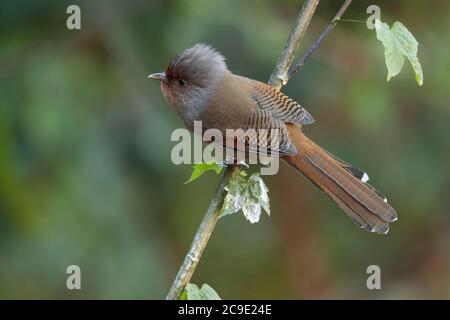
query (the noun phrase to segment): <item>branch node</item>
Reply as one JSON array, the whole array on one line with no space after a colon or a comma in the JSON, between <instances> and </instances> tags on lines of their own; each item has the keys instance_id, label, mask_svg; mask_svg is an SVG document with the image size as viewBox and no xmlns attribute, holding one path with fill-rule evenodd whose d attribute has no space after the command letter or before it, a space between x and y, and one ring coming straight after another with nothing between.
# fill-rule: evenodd
<instances>
[{"instance_id":1,"label":"branch node","mask_svg":"<svg viewBox=\"0 0 450 320\"><path fill-rule=\"evenodd\" d=\"M284 86L288 83L289 79L288 74L289 73L285 72L284 73L277 75L277 79L281 81L282 85L283 86Z\"/></svg>"},{"instance_id":2,"label":"branch node","mask_svg":"<svg viewBox=\"0 0 450 320\"><path fill-rule=\"evenodd\" d=\"M199 260L199 258L198 258L192 254L189 254L187 255L192 262L198 262Z\"/></svg>"}]
</instances>

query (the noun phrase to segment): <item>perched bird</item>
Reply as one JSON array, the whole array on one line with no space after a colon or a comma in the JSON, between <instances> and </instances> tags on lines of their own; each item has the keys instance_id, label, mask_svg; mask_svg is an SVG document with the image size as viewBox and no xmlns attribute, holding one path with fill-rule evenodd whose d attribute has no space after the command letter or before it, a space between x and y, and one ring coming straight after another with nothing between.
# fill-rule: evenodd
<instances>
[{"instance_id":1,"label":"perched bird","mask_svg":"<svg viewBox=\"0 0 450 320\"><path fill-rule=\"evenodd\" d=\"M313 123L314 119L303 107L279 91L267 84L231 73L227 67L224 57L210 46L203 44L198 44L177 55L170 63L165 72L152 74L148 77L160 81L163 95L179 114L189 129L193 129L193 121L202 121L203 130L213 128L223 131L230 129L277 129L280 135L277 150L272 150L301 173L339 205L357 225L369 231L384 234L389 231L389 223L397 219L396 211L388 204L385 196L367 183L368 175L363 171L337 158L313 142L302 133L301 126Z\"/></svg>"}]
</instances>

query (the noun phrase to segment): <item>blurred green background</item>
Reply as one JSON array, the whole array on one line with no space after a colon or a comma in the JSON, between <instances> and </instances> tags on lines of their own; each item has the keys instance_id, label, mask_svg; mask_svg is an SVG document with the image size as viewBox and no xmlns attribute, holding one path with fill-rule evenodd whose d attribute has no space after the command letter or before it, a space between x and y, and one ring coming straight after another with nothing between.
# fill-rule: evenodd
<instances>
[{"instance_id":1,"label":"blurred green background","mask_svg":"<svg viewBox=\"0 0 450 320\"><path fill-rule=\"evenodd\" d=\"M198 42L210 43L226 56L229 68L239 74L266 81L286 40L301 5L301 0L203 0L81 1L81 31L66 29L66 7L74 1L2 1L0 1L0 298L96 298L164 298L220 178L212 173L188 185L183 184L190 174L191 166L176 166L170 161L171 131L184 125L163 99L157 84L145 78L149 73L162 71L176 53ZM341 22L325 42L283 91L306 107L317 122L304 130L312 139L344 159L368 171L373 184L386 194L400 216L387 236L371 234L357 228L333 202L284 164L279 175L265 178L270 188L272 217L263 216L260 223L251 226L240 213L220 220L192 281L211 284L223 298L307 299L316 298L450 298L450 109L449 104L450 56L450 3L446 1L355 1L343 18L367 20L366 6L377 3L381 8L381 19L389 24L399 20L409 28L419 42L419 56L424 72L424 85L418 88L410 65L388 83L382 45L363 23ZM299 52L304 52L335 14L342 1L321 1ZM66 267L74 263L82 267L82 291L66 289ZM382 267L382 291L366 289L366 268L373 263Z\"/></svg>"}]
</instances>

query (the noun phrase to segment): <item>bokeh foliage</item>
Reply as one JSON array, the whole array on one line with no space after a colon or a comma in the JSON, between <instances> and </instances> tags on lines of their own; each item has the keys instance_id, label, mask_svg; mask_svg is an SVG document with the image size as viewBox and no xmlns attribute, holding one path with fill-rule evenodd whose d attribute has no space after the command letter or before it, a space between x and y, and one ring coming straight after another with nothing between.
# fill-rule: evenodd
<instances>
[{"instance_id":1,"label":"bokeh foliage","mask_svg":"<svg viewBox=\"0 0 450 320\"><path fill-rule=\"evenodd\" d=\"M292 0L221 0L81 1L82 31L68 31L65 25L67 1L0 1L0 298L162 298L166 293L219 179L211 173L185 186L191 167L172 165L170 132L183 124L163 100L157 84L145 78L148 73L161 71L175 53L198 42L209 42L226 56L229 67L236 73L266 81L291 28L301 2ZM192 282L210 284L224 298L450 298L450 156L449 57L450 4L446 1L401 1L379 1L383 21L391 24L399 19L419 41L419 56L425 75L424 85L419 88L409 67L387 84L383 52L374 32L361 23L341 22L309 62L283 90L307 108L318 122L304 129L310 137L340 157L369 171L372 183L384 192L399 214L399 221L393 224L388 236L379 236L357 229L333 203L285 165L278 176L268 178L273 215L252 226L239 214L220 220ZM321 1L301 49L305 50L335 13L341 1ZM381 291L371 292L365 287L367 265L379 264L383 273ZM82 271L82 291L68 291L65 286L67 265L78 264ZM365 21L368 1L355 1L344 17Z\"/></svg>"}]
</instances>

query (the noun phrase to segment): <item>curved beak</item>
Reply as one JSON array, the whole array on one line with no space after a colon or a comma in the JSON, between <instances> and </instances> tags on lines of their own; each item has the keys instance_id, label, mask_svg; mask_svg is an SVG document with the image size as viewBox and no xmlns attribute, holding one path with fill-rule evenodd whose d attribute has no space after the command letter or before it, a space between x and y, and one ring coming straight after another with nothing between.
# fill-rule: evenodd
<instances>
[{"instance_id":1,"label":"curved beak","mask_svg":"<svg viewBox=\"0 0 450 320\"><path fill-rule=\"evenodd\" d=\"M164 81L166 80L166 76L164 72L160 73L157 73L151 74L146 78L149 78L157 80Z\"/></svg>"}]
</instances>

